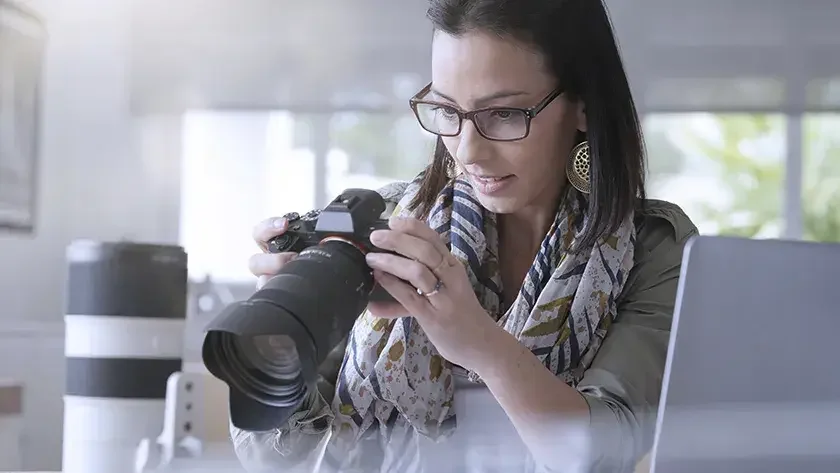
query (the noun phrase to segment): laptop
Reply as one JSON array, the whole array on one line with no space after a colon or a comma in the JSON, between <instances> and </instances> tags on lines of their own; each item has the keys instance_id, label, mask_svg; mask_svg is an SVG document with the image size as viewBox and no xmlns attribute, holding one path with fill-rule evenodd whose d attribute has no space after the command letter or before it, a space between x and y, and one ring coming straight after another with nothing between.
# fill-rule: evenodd
<instances>
[{"instance_id":1,"label":"laptop","mask_svg":"<svg viewBox=\"0 0 840 473\"><path fill-rule=\"evenodd\" d=\"M840 245L803 242L699 236L688 243L684 255L651 459L651 473L840 473Z\"/></svg>"}]
</instances>

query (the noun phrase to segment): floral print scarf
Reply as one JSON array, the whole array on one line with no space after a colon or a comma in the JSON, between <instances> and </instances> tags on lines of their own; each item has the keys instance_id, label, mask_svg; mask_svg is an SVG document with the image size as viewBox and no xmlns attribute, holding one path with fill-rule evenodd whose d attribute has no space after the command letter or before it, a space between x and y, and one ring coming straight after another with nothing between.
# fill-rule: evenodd
<instances>
[{"instance_id":1,"label":"floral print scarf","mask_svg":"<svg viewBox=\"0 0 840 473\"><path fill-rule=\"evenodd\" d=\"M502 285L499 271L497 222L496 215L482 208L468 180L460 176L451 180L439 195L426 221L447 243L453 255L465 265L477 297L490 316L528 348L549 370L574 387L593 360L617 311L617 301L633 263L635 228L630 214L616 232L602 237L594 247L571 253L586 223L586 216L574 189L562 205L536 256L517 297L506 312L502 315ZM454 367L440 356L417 322L411 317L393 320L379 319L366 312L357 321L349 337L344 360L338 376L333 404L333 439L348 448L375 432L383 445L387 444L395 426L408 424L415 433L434 439L445 437L457 424L454 414ZM404 209L418 192L421 175L408 185L394 211L395 215L412 215ZM349 457L340 462L348 467ZM480 382L472 373L471 381Z\"/></svg>"}]
</instances>

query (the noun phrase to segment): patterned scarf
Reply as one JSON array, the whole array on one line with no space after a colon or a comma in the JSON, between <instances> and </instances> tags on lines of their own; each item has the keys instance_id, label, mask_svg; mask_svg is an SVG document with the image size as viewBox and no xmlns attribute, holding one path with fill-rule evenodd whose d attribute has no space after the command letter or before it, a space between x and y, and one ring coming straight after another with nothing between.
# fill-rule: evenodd
<instances>
[{"instance_id":1,"label":"patterned scarf","mask_svg":"<svg viewBox=\"0 0 840 473\"><path fill-rule=\"evenodd\" d=\"M617 232L601 238L595 247L571 253L587 219L574 191L559 209L554 222L544 239L517 297L505 314L501 314L502 286L499 270L497 220L495 215L481 207L469 182L463 176L451 180L439 195L426 222L447 242L452 254L465 265L477 297L490 316L534 353L545 367L574 387L591 363L617 311L616 302L633 263L635 229L632 216L628 216ZM394 320L379 319L366 312L357 321L349 338L345 357L338 377L333 405L335 436L353 444L370 431L378 431L385 444L399 418L420 434L433 439L444 437L455 427L453 366L440 356L417 322L410 317ZM419 189L419 176L405 190L395 210L396 215L411 215L404 209ZM480 381L472 374L470 380Z\"/></svg>"}]
</instances>

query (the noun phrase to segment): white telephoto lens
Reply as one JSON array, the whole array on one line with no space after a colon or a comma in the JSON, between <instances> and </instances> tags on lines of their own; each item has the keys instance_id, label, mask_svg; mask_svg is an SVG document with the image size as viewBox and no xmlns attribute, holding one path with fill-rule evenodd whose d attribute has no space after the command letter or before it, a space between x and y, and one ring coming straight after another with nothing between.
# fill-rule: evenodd
<instances>
[{"instance_id":1,"label":"white telephoto lens","mask_svg":"<svg viewBox=\"0 0 840 473\"><path fill-rule=\"evenodd\" d=\"M167 380L171 374L181 371L187 296L187 256L181 247L122 242L115 243L76 241L67 250L68 271L65 310L65 337L66 383L64 401L63 473L111 473L132 471L135 449L142 438L157 438L163 426Z\"/></svg>"}]
</instances>

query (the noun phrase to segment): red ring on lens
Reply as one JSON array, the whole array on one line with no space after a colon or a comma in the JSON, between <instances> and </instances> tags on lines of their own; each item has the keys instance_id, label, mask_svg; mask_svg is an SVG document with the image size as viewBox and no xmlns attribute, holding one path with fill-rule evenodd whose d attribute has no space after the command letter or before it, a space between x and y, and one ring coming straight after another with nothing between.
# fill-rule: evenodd
<instances>
[{"instance_id":1,"label":"red ring on lens","mask_svg":"<svg viewBox=\"0 0 840 473\"><path fill-rule=\"evenodd\" d=\"M363 255L366 255L368 251L360 245L352 241L340 236L327 236L318 243L321 244L331 241L340 241L351 245L358 249Z\"/></svg>"}]
</instances>

